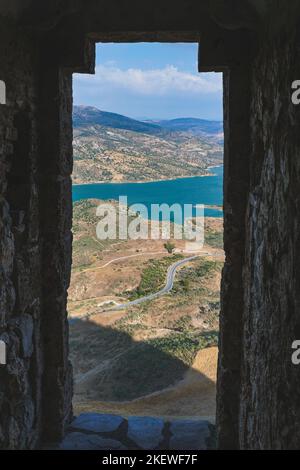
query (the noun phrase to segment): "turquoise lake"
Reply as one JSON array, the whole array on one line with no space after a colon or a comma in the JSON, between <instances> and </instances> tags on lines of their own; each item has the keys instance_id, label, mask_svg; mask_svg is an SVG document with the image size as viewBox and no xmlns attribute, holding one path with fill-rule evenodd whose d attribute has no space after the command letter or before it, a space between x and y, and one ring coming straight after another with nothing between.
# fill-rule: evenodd
<instances>
[{"instance_id":1,"label":"turquoise lake","mask_svg":"<svg viewBox=\"0 0 300 470\"><path fill-rule=\"evenodd\" d=\"M213 176L182 178L173 180L143 183L109 183L73 185L73 202L84 199L96 199L107 200L114 199L118 200L119 196L127 196L129 205L140 203L144 204L150 211L151 204L160 204L164 203L170 205L177 203L181 205L188 204L195 206L201 204L213 206L214 205L223 205L223 166L210 169ZM222 211L206 208L205 213L205 217L223 217Z\"/></svg>"}]
</instances>

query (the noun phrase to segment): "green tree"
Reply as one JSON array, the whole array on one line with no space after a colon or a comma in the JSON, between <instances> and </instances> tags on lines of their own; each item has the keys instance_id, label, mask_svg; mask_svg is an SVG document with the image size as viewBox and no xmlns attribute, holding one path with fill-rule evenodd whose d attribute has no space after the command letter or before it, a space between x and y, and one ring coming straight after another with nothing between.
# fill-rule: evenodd
<instances>
[{"instance_id":1,"label":"green tree","mask_svg":"<svg viewBox=\"0 0 300 470\"><path fill-rule=\"evenodd\" d=\"M172 243L169 240L168 242L164 244L164 247L170 255L171 254L174 252L176 246Z\"/></svg>"}]
</instances>

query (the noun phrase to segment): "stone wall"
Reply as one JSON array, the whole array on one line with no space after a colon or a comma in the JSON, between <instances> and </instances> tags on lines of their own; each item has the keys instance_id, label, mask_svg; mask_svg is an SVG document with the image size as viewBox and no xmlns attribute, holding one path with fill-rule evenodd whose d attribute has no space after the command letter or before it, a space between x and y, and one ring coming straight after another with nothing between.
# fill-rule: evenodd
<instances>
[{"instance_id":1,"label":"stone wall","mask_svg":"<svg viewBox=\"0 0 300 470\"><path fill-rule=\"evenodd\" d=\"M240 431L240 444L244 448L300 449L300 370L291 363L292 342L300 338L300 191L300 108L291 103L291 83L300 77L299 29L290 26L266 41L253 66L251 89L251 127L250 184L246 229L247 237L244 275L245 291L245 307L243 321L244 337L241 400Z\"/></svg>"},{"instance_id":2,"label":"stone wall","mask_svg":"<svg viewBox=\"0 0 300 470\"><path fill-rule=\"evenodd\" d=\"M0 313L0 339L7 344L7 366L0 366L0 448L21 449L35 448L42 440L56 440L62 438L72 415L72 370L68 358L67 291L70 279L72 237L71 233L72 217L71 180L72 164L72 70L65 67L63 54L59 52L52 37L31 32L4 21L0 32L0 79L6 83L7 105L0 105Z\"/></svg>"},{"instance_id":3,"label":"stone wall","mask_svg":"<svg viewBox=\"0 0 300 470\"><path fill-rule=\"evenodd\" d=\"M0 367L0 448L31 448L35 446L40 433L41 423L41 376L42 372L41 347L41 247L39 235L38 149L37 125L38 109L36 48L29 35L25 37L17 30L5 23L0 26L0 78L6 82L7 104L0 106L0 338L7 344L8 364Z\"/></svg>"},{"instance_id":4,"label":"stone wall","mask_svg":"<svg viewBox=\"0 0 300 470\"><path fill-rule=\"evenodd\" d=\"M224 247L226 258L222 276L218 371L217 392L217 421L219 433L219 447L232 449L239 447L239 412L241 377L241 351L243 346L242 338L244 299L243 270L246 232L245 223L248 191L249 185L249 158L250 148L249 125L249 108L250 104L249 87L249 68L248 63L226 72L224 76L224 121L225 137L224 160Z\"/></svg>"},{"instance_id":5,"label":"stone wall","mask_svg":"<svg viewBox=\"0 0 300 470\"><path fill-rule=\"evenodd\" d=\"M227 259L223 275L218 391L218 443L220 448L263 449L300 449L300 409L299 405L300 387L299 369L291 362L292 342L300 338L299 306L300 302L299 253L300 227L299 223L300 151L299 127L300 109L291 103L292 82L300 78L299 27L299 2L290 1L288 9L282 2L269 2L270 12L267 22L261 25L257 50L243 79L239 64L230 68L224 91L226 111L225 116L226 143L225 148L225 247Z\"/></svg>"},{"instance_id":6,"label":"stone wall","mask_svg":"<svg viewBox=\"0 0 300 470\"><path fill-rule=\"evenodd\" d=\"M289 4L275 0L255 1L154 1L149 3L112 1L107 3L96 0L57 0L41 4L40 0L4 1L0 8L0 79L5 81L7 89L7 105L0 105L0 339L6 342L8 349L8 365L0 368L0 448L35 448L41 440L61 439L72 416L72 372L68 357L67 290L70 278L72 205L71 197L72 147L72 71L92 72L94 63L94 40L161 40L172 41L197 39L201 33L200 70L226 70L224 93L225 115L225 241L226 263L223 275L218 390L218 440L220 448L300 448L300 381L298 369L291 365L291 343L300 337L299 305L300 289L299 253L300 247L300 166L299 109L291 104L291 83L300 78L299 0L289 0Z\"/></svg>"}]
</instances>

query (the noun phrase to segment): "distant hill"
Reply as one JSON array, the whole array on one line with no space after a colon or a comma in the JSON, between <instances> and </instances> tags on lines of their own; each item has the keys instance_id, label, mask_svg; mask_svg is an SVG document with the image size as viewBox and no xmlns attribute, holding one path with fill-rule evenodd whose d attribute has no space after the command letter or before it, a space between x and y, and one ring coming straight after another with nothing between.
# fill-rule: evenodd
<instances>
[{"instance_id":1,"label":"distant hill","mask_svg":"<svg viewBox=\"0 0 300 470\"><path fill-rule=\"evenodd\" d=\"M73 123L74 127L85 127L91 125L100 125L105 127L109 127L117 129L121 129L153 135L161 135L166 133L166 131L177 132L191 132L195 134L200 134L214 135L223 133L223 121L212 121L195 118L180 118L169 120L148 120L140 121L115 113L106 112L90 106L74 106L73 115Z\"/></svg>"},{"instance_id":2,"label":"distant hill","mask_svg":"<svg viewBox=\"0 0 300 470\"><path fill-rule=\"evenodd\" d=\"M73 115L73 125L75 128L82 127L86 127L92 125L99 125L116 129L121 129L153 135L159 135L162 131L162 127L153 123L148 123L135 120L119 114L102 111L94 107L78 106L74 106Z\"/></svg>"},{"instance_id":3,"label":"distant hill","mask_svg":"<svg viewBox=\"0 0 300 470\"><path fill-rule=\"evenodd\" d=\"M210 166L221 164L223 160L223 149L221 143L220 124L215 123L209 128L209 121L186 119L181 119L170 121L162 121L158 123L138 121L118 114L101 111L93 107L75 106L73 115L74 131L74 164L73 179L74 183L115 182L130 181L148 181L205 175Z\"/></svg>"},{"instance_id":4,"label":"distant hill","mask_svg":"<svg viewBox=\"0 0 300 470\"><path fill-rule=\"evenodd\" d=\"M187 132L191 132L195 134L210 134L212 135L217 134L221 134L223 131L223 121L212 121L194 118L177 118L179 119L168 120L164 120L156 121L155 120L155 124L166 129L174 131ZM146 121L149 123L154 123L153 121Z\"/></svg>"}]
</instances>

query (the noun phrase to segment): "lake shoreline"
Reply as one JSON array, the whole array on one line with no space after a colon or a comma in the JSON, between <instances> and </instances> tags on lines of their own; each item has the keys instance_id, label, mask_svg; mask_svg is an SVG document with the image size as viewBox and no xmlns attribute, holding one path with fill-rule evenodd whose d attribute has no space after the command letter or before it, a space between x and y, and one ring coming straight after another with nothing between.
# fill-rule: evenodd
<instances>
[{"instance_id":1,"label":"lake shoreline","mask_svg":"<svg viewBox=\"0 0 300 470\"><path fill-rule=\"evenodd\" d=\"M147 180L129 181L128 180L116 181L111 180L109 181L91 181L87 183L74 183L71 185L75 187L78 186L82 186L102 184L110 184L114 185L121 184L145 184L162 182L173 181L177 181L183 179L195 178L206 177L212 177L216 175L212 173L207 173L205 174L188 176L188 175L176 177L177 178L167 178L151 180ZM212 170L210 169L216 168L223 167L223 164L219 165L216 165L208 167L207 170Z\"/></svg>"},{"instance_id":2,"label":"lake shoreline","mask_svg":"<svg viewBox=\"0 0 300 470\"><path fill-rule=\"evenodd\" d=\"M222 217L223 213L222 209L223 203L223 175L224 165L215 166L215 170L211 176L185 177L174 179L143 183L101 183L78 185L73 185L73 192L72 196L73 202L84 199L113 200L119 200L120 196L126 196L128 205L142 204L145 209L149 211L154 205L159 206L163 203L171 208L174 204L180 205L187 213L191 210L194 214L197 205L204 205L205 216L216 217Z\"/></svg>"}]
</instances>

